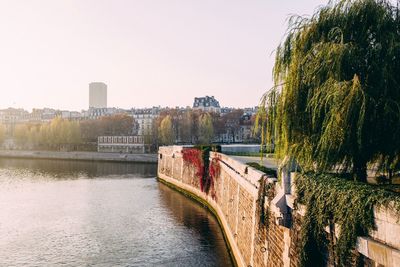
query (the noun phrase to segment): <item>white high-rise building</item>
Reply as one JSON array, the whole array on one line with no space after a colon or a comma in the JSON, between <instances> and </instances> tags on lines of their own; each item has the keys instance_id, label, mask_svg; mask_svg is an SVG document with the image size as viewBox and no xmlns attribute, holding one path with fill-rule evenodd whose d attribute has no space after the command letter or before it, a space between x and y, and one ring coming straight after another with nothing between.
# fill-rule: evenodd
<instances>
[{"instance_id":1,"label":"white high-rise building","mask_svg":"<svg viewBox=\"0 0 400 267\"><path fill-rule=\"evenodd\" d=\"M107 108L107 86L105 83L101 82L93 82L89 84L89 108Z\"/></svg>"}]
</instances>

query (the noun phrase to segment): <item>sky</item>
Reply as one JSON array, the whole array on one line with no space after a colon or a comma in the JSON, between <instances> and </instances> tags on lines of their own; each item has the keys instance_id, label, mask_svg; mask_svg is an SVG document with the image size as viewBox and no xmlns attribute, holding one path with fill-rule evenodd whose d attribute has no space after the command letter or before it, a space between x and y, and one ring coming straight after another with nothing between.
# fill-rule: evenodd
<instances>
[{"instance_id":1,"label":"sky","mask_svg":"<svg viewBox=\"0 0 400 267\"><path fill-rule=\"evenodd\" d=\"M328 2L318 0L136 0L0 0L0 108L19 107L27 109L46 107L79 111L88 108L88 83L100 80L108 85L108 105L121 108L163 106L192 106L193 98L207 95L216 97L223 107L249 107L257 105L262 94L272 86L272 72L275 49L283 39L287 26L287 20L290 15L311 15L316 8Z\"/></svg>"}]
</instances>

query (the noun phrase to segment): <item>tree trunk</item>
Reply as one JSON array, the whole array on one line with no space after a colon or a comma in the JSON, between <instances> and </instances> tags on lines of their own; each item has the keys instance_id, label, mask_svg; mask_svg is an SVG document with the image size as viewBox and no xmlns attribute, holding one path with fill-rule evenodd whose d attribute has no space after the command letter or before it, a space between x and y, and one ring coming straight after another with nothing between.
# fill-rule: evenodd
<instances>
[{"instance_id":1,"label":"tree trunk","mask_svg":"<svg viewBox=\"0 0 400 267\"><path fill-rule=\"evenodd\" d=\"M392 180L393 176L393 169L389 169L388 172L388 183L391 184L394 182Z\"/></svg>"},{"instance_id":2,"label":"tree trunk","mask_svg":"<svg viewBox=\"0 0 400 267\"><path fill-rule=\"evenodd\" d=\"M361 160L354 160L353 167L353 175L354 181L358 181L360 182L367 183L367 165L365 161Z\"/></svg>"},{"instance_id":3,"label":"tree trunk","mask_svg":"<svg viewBox=\"0 0 400 267\"><path fill-rule=\"evenodd\" d=\"M329 222L329 244L330 242L329 252L332 256L331 265L334 267L338 266L338 262L337 264L338 259L336 254L335 251L336 240L335 233L335 225L332 219L330 219Z\"/></svg>"}]
</instances>

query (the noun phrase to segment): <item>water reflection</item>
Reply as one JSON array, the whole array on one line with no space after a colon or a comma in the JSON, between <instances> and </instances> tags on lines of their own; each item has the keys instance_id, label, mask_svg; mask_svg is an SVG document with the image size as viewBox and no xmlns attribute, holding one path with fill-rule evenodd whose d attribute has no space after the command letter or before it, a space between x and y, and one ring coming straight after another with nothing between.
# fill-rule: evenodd
<instances>
[{"instance_id":1,"label":"water reflection","mask_svg":"<svg viewBox=\"0 0 400 267\"><path fill-rule=\"evenodd\" d=\"M219 227L215 219L203 208L180 194L158 183L154 177L156 173L156 165L36 160L10 160L0 159L0 266L230 266L231 262Z\"/></svg>"},{"instance_id":2,"label":"water reflection","mask_svg":"<svg viewBox=\"0 0 400 267\"><path fill-rule=\"evenodd\" d=\"M50 160L41 159L35 160L13 159L8 159L0 158L0 170L4 169L9 170L23 174L27 172L38 177L43 176L51 178L71 179L83 177L92 178L104 176L115 176L136 175L142 177L152 177L156 176L157 169L155 164L136 164L120 162L102 162L80 161Z\"/></svg>"},{"instance_id":3,"label":"water reflection","mask_svg":"<svg viewBox=\"0 0 400 267\"><path fill-rule=\"evenodd\" d=\"M202 248L207 248L203 251L197 251L196 254L186 255L189 257L193 257L193 266L220 266L232 266L223 235L217 220L212 214L201 205L166 186L160 183L159 186L159 192L162 202L162 206L170 211L177 225L182 225L191 230L192 232L200 243ZM209 249L211 249L214 253L206 255L200 255L203 253L207 254Z\"/></svg>"}]
</instances>

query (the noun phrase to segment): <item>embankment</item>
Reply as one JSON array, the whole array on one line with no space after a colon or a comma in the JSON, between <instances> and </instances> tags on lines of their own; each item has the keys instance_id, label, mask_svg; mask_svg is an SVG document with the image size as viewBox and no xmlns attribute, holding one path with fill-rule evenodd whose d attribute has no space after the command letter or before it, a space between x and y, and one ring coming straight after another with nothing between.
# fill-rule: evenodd
<instances>
[{"instance_id":1,"label":"embankment","mask_svg":"<svg viewBox=\"0 0 400 267\"><path fill-rule=\"evenodd\" d=\"M183 158L183 148L178 146L172 147L160 147L159 152L158 177L162 181L190 195L210 207L211 211L217 216L225 235L233 256L238 266L254 267L263 266L284 266L293 267L300 266L300 255L299 246L300 230L305 214L305 207L295 204L296 198L295 187L293 182L296 174L287 167L282 168L282 181L278 182L275 178L270 177L223 154L210 152L210 162L218 162L219 172L213 181L209 191L204 193L201 189L198 172L194 164L189 164ZM391 210L382 208L374 212L376 228L370 236L358 237L356 249L352 253L363 260L361 265L370 266L400 266L400 225L397 217ZM327 252L327 266L335 266L335 262L330 259L331 254Z\"/></svg>"},{"instance_id":2,"label":"embankment","mask_svg":"<svg viewBox=\"0 0 400 267\"><path fill-rule=\"evenodd\" d=\"M67 152L45 151L32 151L10 150L0 150L0 158L10 158L33 159L75 160L94 161L121 162L126 162L149 163L157 163L157 154L132 154L110 153L88 152Z\"/></svg>"}]
</instances>

